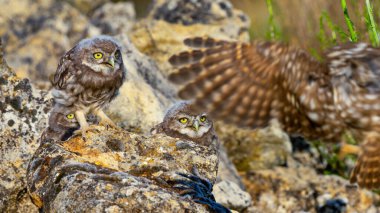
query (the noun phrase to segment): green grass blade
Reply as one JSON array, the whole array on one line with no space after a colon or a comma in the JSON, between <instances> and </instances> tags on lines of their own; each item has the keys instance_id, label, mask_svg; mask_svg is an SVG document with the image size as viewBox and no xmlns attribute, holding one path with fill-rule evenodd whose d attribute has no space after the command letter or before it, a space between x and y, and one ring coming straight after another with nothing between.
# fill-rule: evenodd
<instances>
[{"instance_id":1,"label":"green grass blade","mask_svg":"<svg viewBox=\"0 0 380 213\"><path fill-rule=\"evenodd\" d=\"M350 41L355 42L359 41L358 40L358 37L354 27L353 23L350 18L348 12L347 5L345 0L341 0L341 4L343 9L345 20L349 30L350 36Z\"/></svg>"},{"instance_id":2,"label":"green grass blade","mask_svg":"<svg viewBox=\"0 0 380 213\"><path fill-rule=\"evenodd\" d=\"M379 46L379 37L377 28L376 24L374 20L373 14L373 10L372 8L369 0L366 0L366 7L368 19L366 20L368 24L367 24L370 37L371 41L374 46Z\"/></svg>"},{"instance_id":3,"label":"green grass blade","mask_svg":"<svg viewBox=\"0 0 380 213\"><path fill-rule=\"evenodd\" d=\"M276 26L275 27L273 11L272 0L266 0L267 7L269 15L269 28L267 34L267 38L271 40L278 40L280 37L279 33Z\"/></svg>"}]
</instances>

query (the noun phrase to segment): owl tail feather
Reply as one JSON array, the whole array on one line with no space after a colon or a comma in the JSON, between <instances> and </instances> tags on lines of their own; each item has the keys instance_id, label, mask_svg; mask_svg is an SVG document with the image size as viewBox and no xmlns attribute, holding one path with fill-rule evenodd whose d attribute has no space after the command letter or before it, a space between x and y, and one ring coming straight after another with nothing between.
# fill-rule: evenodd
<instances>
[{"instance_id":1,"label":"owl tail feather","mask_svg":"<svg viewBox=\"0 0 380 213\"><path fill-rule=\"evenodd\" d=\"M380 189L380 134L373 132L368 134L362 146L362 151L359 155L357 162L351 174L350 181L352 183L357 183L361 187L369 189Z\"/></svg>"}]
</instances>

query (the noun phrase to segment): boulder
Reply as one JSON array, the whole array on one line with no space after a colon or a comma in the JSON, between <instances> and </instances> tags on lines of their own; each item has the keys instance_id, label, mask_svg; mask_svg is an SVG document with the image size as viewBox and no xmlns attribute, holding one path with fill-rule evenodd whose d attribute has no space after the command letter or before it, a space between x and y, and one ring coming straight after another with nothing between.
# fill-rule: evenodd
<instances>
[{"instance_id":1,"label":"boulder","mask_svg":"<svg viewBox=\"0 0 380 213\"><path fill-rule=\"evenodd\" d=\"M26 170L29 161L38 147L39 144L37 140L47 123L47 115L51 106L50 102L46 97L46 92L36 90L32 90L32 87L28 79L19 79L15 74L8 66L3 57L2 45L0 40L0 212L38 212L37 208L31 203L26 190Z\"/></svg>"},{"instance_id":2,"label":"boulder","mask_svg":"<svg viewBox=\"0 0 380 213\"><path fill-rule=\"evenodd\" d=\"M95 27L90 23L88 18L77 9L68 3L63 1L43 0L38 1L28 0L23 1L5 1L0 8L0 14L6 14L5 18L0 18L0 34L3 38L5 42L5 51L7 54L7 59L11 67L13 67L19 77L28 77L33 84L41 89L48 89L50 85L49 77L56 71L60 57L76 43L83 38L98 35L100 34L100 30Z\"/></svg>"},{"instance_id":3,"label":"boulder","mask_svg":"<svg viewBox=\"0 0 380 213\"><path fill-rule=\"evenodd\" d=\"M76 136L66 141L49 140L42 142L29 164L27 177L28 189L34 203L44 211L48 212L87 211L100 211L133 212L137 211L158 212L208 212L205 207L192 201L188 198L182 198L166 181L175 179L180 177L174 172L191 173L193 166L197 167L201 175L215 183L217 171L217 154L210 148L196 144L190 141L182 141L162 135L157 135L146 137L125 131L121 129L110 129L100 126L94 126L93 131L81 136Z\"/></svg>"}]
</instances>

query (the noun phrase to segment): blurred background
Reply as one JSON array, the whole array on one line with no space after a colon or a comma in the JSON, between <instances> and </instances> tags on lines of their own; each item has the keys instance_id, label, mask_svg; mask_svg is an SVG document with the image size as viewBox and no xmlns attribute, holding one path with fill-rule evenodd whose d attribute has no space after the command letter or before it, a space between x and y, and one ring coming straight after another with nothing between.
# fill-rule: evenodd
<instances>
[{"instance_id":1,"label":"blurred background","mask_svg":"<svg viewBox=\"0 0 380 213\"><path fill-rule=\"evenodd\" d=\"M271 24L268 8L268 2L271 2L273 9L273 20L278 34L275 38L275 40L285 41L309 50L314 49L319 52L333 43L327 43L322 39L332 39L332 29L331 24L335 25L338 31L340 30L346 34L348 31L343 12L342 6L340 1L318 0L230 0L234 7L243 11L251 20L249 32L252 39L260 39L273 40L267 35ZM346 0L349 15L358 33L360 41L365 41L370 42L367 25L367 14L365 0ZM136 7L137 17L142 17L146 15L148 6L152 0L132 0ZM370 2L373 8L375 23L379 23L380 17L380 1L371 0ZM347 42L348 38L340 35L337 31L337 43Z\"/></svg>"},{"instance_id":2,"label":"blurred background","mask_svg":"<svg viewBox=\"0 0 380 213\"><path fill-rule=\"evenodd\" d=\"M82 38L103 33L114 35L119 34L127 34L131 36L130 30L134 27L139 20L147 16L152 8L153 2L163 2L159 0L140 0L126 1L116 0L112 1L98 0L62 0L58 1L46 0L22 0L18 1L6 0L0 0L0 34L5 42L8 55L8 61L20 76L29 76L38 85L48 80L48 75L55 71L57 60L43 60L48 55L61 56L65 51ZM341 1L315 0L231 0L232 7L242 11L249 17L250 23L246 29L249 33L250 39L282 41L305 49L318 58L325 49L335 44L350 41L350 35L343 11ZM347 10L359 41L365 41L378 45L374 39L374 31L378 32L377 28L373 31L369 23L368 13L365 0L347 0ZM373 10L373 17L374 23L379 23L380 1L369 0ZM40 50L34 52L34 47ZM218 3L222 0L214 0Z\"/></svg>"}]
</instances>

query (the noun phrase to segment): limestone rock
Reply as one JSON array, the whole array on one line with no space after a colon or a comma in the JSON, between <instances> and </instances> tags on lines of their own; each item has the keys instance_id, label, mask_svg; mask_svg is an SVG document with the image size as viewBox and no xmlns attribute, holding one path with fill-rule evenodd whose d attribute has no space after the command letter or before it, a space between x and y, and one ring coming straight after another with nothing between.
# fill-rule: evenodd
<instances>
[{"instance_id":1,"label":"limestone rock","mask_svg":"<svg viewBox=\"0 0 380 213\"><path fill-rule=\"evenodd\" d=\"M63 142L55 141L46 142L40 146L29 165L27 177L29 192L35 204L45 211L62 212L75 210L80 211L101 211L114 210L132 212L138 210L152 212L207 212L204 206L197 204L190 200L181 198L165 181L178 177L175 172L190 173L194 164L198 169L201 175L215 183L217 170L217 156L215 151L189 141L182 141L162 135L155 135L151 137L146 137L124 131L120 129L107 129L101 126L94 126L96 131L90 132L82 137L77 136ZM180 143L186 143L186 146L179 146Z\"/></svg>"},{"instance_id":2,"label":"limestone rock","mask_svg":"<svg viewBox=\"0 0 380 213\"><path fill-rule=\"evenodd\" d=\"M86 15L93 12L96 9L102 5L103 5L108 2L106 1L108 0L64 0L64 1L69 3L74 7L80 11L82 13Z\"/></svg>"},{"instance_id":3,"label":"limestone rock","mask_svg":"<svg viewBox=\"0 0 380 213\"><path fill-rule=\"evenodd\" d=\"M151 59L137 50L126 36L119 36L117 37L125 47L126 56L124 60L127 72L126 80L120 89L120 94L110 105L107 111L111 118L121 126L129 130L142 133L148 133L153 126L161 122L164 116L166 109L175 101L174 96L174 90L159 71L156 62Z\"/></svg>"},{"instance_id":4,"label":"limestone rock","mask_svg":"<svg viewBox=\"0 0 380 213\"><path fill-rule=\"evenodd\" d=\"M338 176L332 175L320 175L312 168L304 166L298 163L291 167L277 167L271 170L260 170L247 172L243 177L247 186L247 190L251 195L253 199L253 205L246 211L251 212L313 212L325 204L327 199L339 199L347 202L347 212L378 212L380 209L376 205L379 201L380 197L375 193L350 185L348 181Z\"/></svg>"},{"instance_id":5,"label":"limestone rock","mask_svg":"<svg viewBox=\"0 0 380 213\"><path fill-rule=\"evenodd\" d=\"M33 84L45 89L50 87L49 78L56 70L60 57L76 43L83 38L100 34L100 31L90 23L87 17L82 14L68 3L63 1L43 0L35 1L31 0L19 1L10 1L6 0L1 6L0 11L0 34L5 39L6 47L7 59L10 65L20 77L28 77Z\"/></svg>"},{"instance_id":6,"label":"limestone rock","mask_svg":"<svg viewBox=\"0 0 380 213\"><path fill-rule=\"evenodd\" d=\"M229 18L233 16L235 12L230 2L226 0L197 0L191 1L169 0L162 0L160 1L156 1L153 6L152 13L153 17L157 20L162 19L170 23L177 23L185 25L190 25L198 23L206 24L210 24L221 19Z\"/></svg>"},{"instance_id":7,"label":"limestone rock","mask_svg":"<svg viewBox=\"0 0 380 213\"><path fill-rule=\"evenodd\" d=\"M101 29L102 34L113 35L122 34L126 34L131 29L133 25L135 20L135 15L136 17L134 6L132 2L119 2L115 3L109 2L103 5L99 8L95 10L93 15L91 17L91 22L96 26Z\"/></svg>"},{"instance_id":8,"label":"limestone rock","mask_svg":"<svg viewBox=\"0 0 380 213\"><path fill-rule=\"evenodd\" d=\"M249 193L248 193L244 191L235 183L234 182L225 180L218 183L214 185L213 190L214 195L217 202L228 208L239 211L241 211L249 207L252 203L252 199Z\"/></svg>"},{"instance_id":9,"label":"limestone rock","mask_svg":"<svg viewBox=\"0 0 380 213\"><path fill-rule=\"evenodd\" d=\"M222 144L220 144L219 151L219 164L218 177L218 181L227 181L235 183L237 185L244 191L245 187L239 174L235 166L229 157L226 150Z\"/></svg>"},{"instance_id":10,"label":"limestone rock","mask_svg":"<svg viewBox=\"0 0 380 213\"><path fill-rule=\"evenodd\" d=\"M216 132L226 148L228 155L239 171L248 171L262 169L270 169L279 165L287 165L287 159L291 154L291 144L288 136L275 124L263 129L254 130L244 129L222 123L217 123L216 128Z\"/></svg>"},{"instance_id":11,"label":"limestone rock","mask_svg":"<svg viewBox=\"0 0 380 213\"><path fill-rule=\"evenodd\" d=\"M21 79L17 77L13 71L9 68L4 59L0 39L0 157L0 212L37 212L37 208L31 203L26 191L26 171L27 165L34 152L38 146L37 140L41 131L45 128L47 121L47 113L50 107L50 103L45 97L46 93L39 91L33 91L28 79Z\"/></svg>"}]
</instances>

